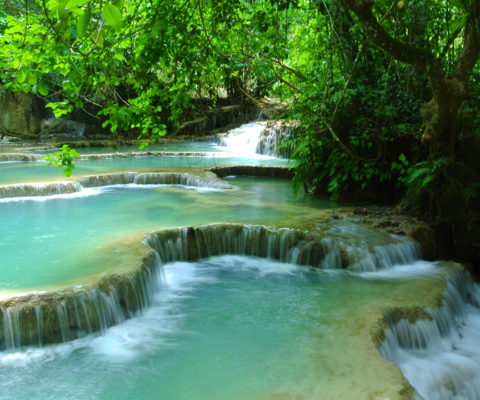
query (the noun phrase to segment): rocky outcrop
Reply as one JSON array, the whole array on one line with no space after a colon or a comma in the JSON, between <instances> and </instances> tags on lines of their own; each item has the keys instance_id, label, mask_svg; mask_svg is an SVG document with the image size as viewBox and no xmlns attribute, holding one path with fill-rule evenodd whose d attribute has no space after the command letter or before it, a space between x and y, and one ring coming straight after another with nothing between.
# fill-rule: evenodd
<instances>
[{"instance_id":1,"label":"rocky outcrop","mask_svg":"<svg viewBox=\"0 0 480 400\"><path fill-rule=\"evenodd\" d=\"M29 138L36 137L41 130L41 122L44 116L44 104L40 99L33 95L21 92L13 93L0 88L0 135L13 136L23 138Z\"/></svg>"}]
</instances>

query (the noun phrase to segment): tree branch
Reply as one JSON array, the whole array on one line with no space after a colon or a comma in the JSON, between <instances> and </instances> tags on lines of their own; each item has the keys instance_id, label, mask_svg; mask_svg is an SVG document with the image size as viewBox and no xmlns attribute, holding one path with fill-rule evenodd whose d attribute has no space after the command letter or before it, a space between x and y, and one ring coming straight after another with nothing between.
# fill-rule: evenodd
<instances>
[{"instance_id":1,"label":"tree branch","mask_svg":"<svg viewBox=\"0 0 480 400\"><path fill-rule=\"evenodd\" d=\"M345 7L354 12L364 27L366 33L370 40L378 46L389 55L402 62L415 65L425 72L431 67L436 65L438 61L428 50L404 43L392 37L380 24L372 12L373 1L369 0L343 0Z\"/></svg>"},{"instance_id":2,"label":"tree branch","mask_svg":"<svg viewBox=\"0 0 480 400\"><path fill-rule=\"evenodd\" d=\"M464 34L464 43L463 48L458 57L457 64L454 76L463 82L467 82L472 71L479 58L480 52L480 0L472 0L471 9L467 18Z\"/></svg>"}]
</instances>

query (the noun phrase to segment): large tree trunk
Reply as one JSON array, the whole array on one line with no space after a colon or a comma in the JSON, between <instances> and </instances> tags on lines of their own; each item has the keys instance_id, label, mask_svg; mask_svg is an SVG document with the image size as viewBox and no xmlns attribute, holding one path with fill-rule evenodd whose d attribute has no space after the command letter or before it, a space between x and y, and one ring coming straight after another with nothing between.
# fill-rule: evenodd
<instances>
[{"instance_id":1,"label":"large tree trunk","mask_svg":"<svg viewBox=\"0 0 480 400\"><path fill-rule=\"evenodd\" d=\"M465 83L456 78L449 78L443 77L437 81L429 83L431 87L436 87L431 100L422 107L421 111L421 115L424 125L421 140L423 144L429 145L439 152L444 154L453 152L453 146L455 137L457 132L456 126L458 111L463 102L468 96L468 91Z\"/></svg>"}]
</instances>

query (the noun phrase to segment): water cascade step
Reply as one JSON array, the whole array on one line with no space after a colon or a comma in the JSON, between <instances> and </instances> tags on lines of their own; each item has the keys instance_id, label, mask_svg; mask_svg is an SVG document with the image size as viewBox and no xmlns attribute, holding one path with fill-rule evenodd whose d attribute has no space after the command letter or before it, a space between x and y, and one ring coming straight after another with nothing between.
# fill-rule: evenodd
<instances>
[{"instance_id":1,"label":"water cascade step","mask_svg":"<svg viewBox=\"0 0 480 400\"><path fill-rule=\"evenodd\" d=\"M87 176L80 178L76 181L72 182L27 183L23 184L0 185L0 199L28 197L48 196L64 194L70 194L80 192L86 188L90 188L115 185L135 184L138 185L180 185L190 187L217 189L231 189L232 186L218 178L215 174L208 172L198 175L187 173L145 173L127 172L125 173L119 173Z\"/></svg>"},{"instance_id":2,"label":"water cascade step","mask_svg":"<svg viewBox=\"0 0 480 400\"><path fill-rule=\"evenodd\" d=\"M460 399L480 399L480 349L478 345L480 341L480 289L472 280L468 273L461 271L448 276L443 301L439 307L421 310L416 321L411 321L400 313L391 313L386 316L388 326L385 331L385 338L379 350L383 356L395 363L416 390L419 399L437 400Z\"/></svg>"},{"instance_id":3,"label":"water cascade step","mask_svg":"<svg viewBox=\"0 0 480 400\"><path fill-rule=\"evenodd\" d=\"M30 162L34 161L38 161L41 159L42 155L37 154L23 153L0 153L0 162L24 161L28 161Z\"/></svg>"},{"instance_id":4,"label":"water cascade step","mask_svg":"<svg viewBox=\"0 0 480 400\"><path fill-rule=\"evenodd\" d=\"M145 240L143 255L137 267L126 273L112 273L89 285L80 287L76 286L16 296L0 302L0 349L13 350L23 346L65 342L96 332L100 332L127 319L150 306L153 295L162 288L162 265L172 261L193 260L216 255L229 254L258 256L286 262L330 269L351 268L368 271L374 268L388 268L399 262L410 262L418 256L418 248L414 242L400 242L363 250L347 247L320 232L273 228L262 226L226 224L214 224L194 227L161 230L150 234Z\"/></svg>"},{"instance_id":5,"label":"water cascade step","mask_svg":"<svg viewBox=\"0 0 480 400\"><path fill-rule=\"evenodd\" d=\"M258 154L276 157L289 157L286 153L281 151L279 146L281 139L291 134L291 127L283 124L268 124L265 122L252 122L230 131L225 135L220 137L219 142L220 146L226 147L229 151L246 155L253 155Z\"/></svg>"}]
</instances>

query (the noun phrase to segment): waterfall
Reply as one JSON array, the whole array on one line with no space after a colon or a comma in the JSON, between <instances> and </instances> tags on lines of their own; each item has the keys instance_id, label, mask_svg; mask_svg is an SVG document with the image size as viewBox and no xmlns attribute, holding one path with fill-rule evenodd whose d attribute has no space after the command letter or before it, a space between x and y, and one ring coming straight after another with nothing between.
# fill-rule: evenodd
<instances>
[{"instance_id":1,"label":"waterfall","mask_svg":"<svg viewBox=\"0 0 480 400\"><path fill-rule=\"evenodd\" d=\"M41 346L45 344L69 341L96 332L101 332L150 307L156 293L160 292L163 282L163 264L173 261L192 260L222 254L248 255L268 258L290 263L333 269L344 268L358 268L354 258L360 254L367 258L377 260L379 268L388 267L399 261L413 257L413 247L402 243L388 245L388 251L382 246L362 252L347 247L320 232L250 225L214 224L203 226L161 230L150 234L144 240L144 255L137 267L128 272L110 274L86 287L68 287L60 291L58 289L15 297L0 302L3 317L0 322L0 347L11 350L30 345ZM385 260L385 265L380 265L381 260Z\"/></svg>"},{"instance_id":2,"label":"waterfall","mask_svg":"<svg viewBox=\"0 0 480 400\"><path fill-rule=\"evenodd\" d=\"M2 313L0 335L0 348L14 351L22 346L40 346L51 343L67 342L97 332L103 332L110 327L119 324L150 306L152 302L154 294L158 292L162 284L162 267L156 252L148 249L148 253L144 258L135 272L116 274L106 277L86 288L72 287L60 291L56 290L30 294L11 298L2 302L0 306Z\"/></svg>"},{"instance_id":3,"label":"waterfall","mask_svg":"<svg viewBox=\"0 0 480 400\"><path fill-rule=\"evenodd\" d=\"M130 271L106 276L86 287L74 287L19 296L0 302L0 348L13 351L23 346L41 346L51 343L65 342L106 330L147 309L164 286L163 265L175 261L187 261L225 254L246 255L268 258L284 262L326 269L347 269L361 276L376 271L389 271L408 266L419 259L419 247L414 242L400 241L368 248L363 244L356 246L337 239L335 233L250 225L213 224L201 226L167 229L151 233L144 240L145 252L139 265ZM385 327L379 349L383 356L396 364L417 391L417 398L439 400L455 398L462 399L480 398L480 378L478 374L480 367L480 289L472 281L467 273L456 271L446 276L446 287L441 304L437 307L425 308L390 309L385 315Z\"/></svg>"},{"instance_id":4,"label":"waterfall","mask_svg":"<svg viewBox=\"0 0 480 400\"><path fill-rule=\"evenodd\" d=\"M22 161L39 161L43 155L25 153L0 153L0 162Z\"/></svg>"},{"instance_id":5,"label":"waterfall","mask_svg":"<svg viewBox=\"0 0 480 400\"><path fill-rule=\"evenodd\" d=\"M252 122L230 131L220 139L220 145L226 147L229 151L246 155L253 155L258 154L276 157L288 157L288 154L280 151L279 144L282 138L291 134L291 127L280 124L268 124L256 122Z\"/></svg>"},{"instance_id":6,"label":"waterfall","mask_svg":"<svg viewBox=\"0 0 480 400\"><path fill-rule=\"evenodd\" d=\"M79 192L83 189L82 185L77 182L61 182L45 183L30 183L20 184L0 185L0 199L8 198L27 197L49 196L63 194L69 194Z\"/></svg>"},{"instance_id":7,"label":"waterfall","mask_svg":"<svg viewBox=\"0 0 480 400\"><path fill-rule=\"evenodd\" d=\"M336 269L345 268L357 272L364 272L391 268L395 265L414 262L419 256L419 246L414 242L401 242L377 246L372 249L347 245L318 231L306 231L283 228L279 229L262 226L217 224L160 231L148 236L146 240L150 247L157 251L163 263L174 261L191 260L225 254L246 255L269 258L284 262L327 269Z\"/></svg>"},{"instance_id":8,"label":"waterfall","mask_svg":"<svg viewBox=\"0 0 480 400\"><path fill-rule=\"evenodd\" d=\"M78 182L85 188L97 187L115 185L120 185L129 184L133 183L137 174L134 172L127 172L125 173L117 173L98 175L94 175L83 177L78 179Z\"/></svg>"},{"instance_id":9,"label":"waterfall","mask_svg":"<svg viewBox=\"0 0 480 400\"><path fill-rule=\"evenodd\" d=\"M265 125L253 122L232 130L220 140L220 145L227 148L230 151L246 155L253 155L257 154L257 148Z\"/></svg>"},{"instance_id":10,"label":"waterfall","mask_svg":"<svg viewBox=\"0 0 480 400\"><path fill-rule=\"evenodd\" d=\"M215 174L208 172L198 175L187 173L146 173L126 172L82 177L73 182L31 183L20 184L0 185L0 199L6 199L28 197L36 197L69 194L82 192L86 188L92 188L105 186L133 184L140 185L178 185L190 187L216 189L231 189L232 186L218 178Z\"/></svg>"},{"instance_id":11,"label":"waterfall","mask_svg":"<svg viewBox=\"0 0 480 400\"><path fill-rule=\"evenodd\" d=\"M379 350L383 356L395 363L416 390L418 399L441 400L454 399L480 399L480 349L478 345L480 341L480 288L474 284L467 272L458 272L447 276L447 284L441 307L425 309L425 316L412 323L408 319L390 314L387 315L388 326L385 331L385 338Z\"/></svg>"},{"instance_id":12,"label":"waterfall","mask_svg":"<svg viewBox=\"0 0 480 400\"><path fill-rule=\"evenodd\" d=\"M137 174L134 180L134 183L140 185L154 184L171 185L180 185L194 187L200 187L222 189L228 189L233 188L229 184L219 179L215 174L209 172L203 174L201 178L195 175L188 173L147 173Z\"/></svg>"}]
</instances>

